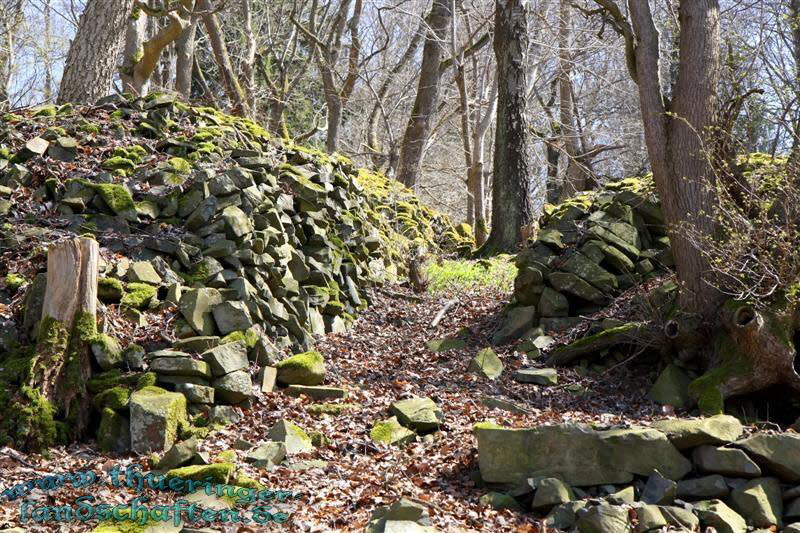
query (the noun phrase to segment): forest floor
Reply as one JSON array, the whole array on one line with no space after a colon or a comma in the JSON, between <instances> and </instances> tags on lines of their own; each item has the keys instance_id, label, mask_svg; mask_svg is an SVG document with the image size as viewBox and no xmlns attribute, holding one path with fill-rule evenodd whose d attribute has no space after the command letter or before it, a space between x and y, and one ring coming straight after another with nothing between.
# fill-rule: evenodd
<instances>
[{"instance_id":1,"label":"forest floor","mask_svg":"<svg viewBox=\"0 0 800 533\"><path fill-rule=\"evenodd\" d=\"M505 299L511 290L501 284L444 284L420 298L403 285L374 290L373 303L348 333L328 336L317 345L327 361L327 384L349 388L350 396L344 401L361 403L362 409L341 415L316 417L305 411L312 399L289 397L278 391L260 396L240 422L215 433L201 443L201 449L212 453L232 449L237 438L256 443L266 440L268 429L283 417L310 431L320 431L332 440L330 445L291 459L269 473L244 463L245 452L237 451L240 468L267 487L303 493L300 499L278 506L291 515L285 531L362 531L374 509L405 496L429 504L432 525L443 531L539 531L535 515L494 510L480 505L478 499L489 491L478 482L477 444L472 432L473 424L491 419L503 425L520 427L552 422L590 422L601 425L646 423L660 413L645 397L657 370L621 364L600 375L585 377L571 369L559 369L559 384L549 387L517 383L510 378L516 368L543 365L510 346L495 348L506 369L498 380L491 381L467 372L468 364L477 351L488 346L491 335L498 326ZM127 465L143 458L100 454L91 443L52 450L48 456L23 456L7 448L0 448L0 489L42 475L81 470L109 471L114 465ZM376 445L368 435L374 423L389 418L389 403L412 396L429 396L443 409L446 419L439 433L401 448ZM424 344L429 340L453 335L468 327L467 347L434 354ZM48 494L34 490L33 498L43 505L64 505L87 491L64 488ZM125 503L137 495L118 488L97 486L90 493L103 503ZM20 525L20 508L18 502L0 502L0 528ZM486 407L481 400L485 397L503 399L526 411L523 415ZM429 326L435 315L450 298L459 301L435 329ZM212 525L220 531L263 531L265 527ZM320 459L319 467L297 470L290 464ZM66 527L60 531L89 531L95 523ZM28 531L54 531L52 524L37 527L27 523ZM153 502L170 500L164 493L152 494Z\"/></svg>"}]
</instances>

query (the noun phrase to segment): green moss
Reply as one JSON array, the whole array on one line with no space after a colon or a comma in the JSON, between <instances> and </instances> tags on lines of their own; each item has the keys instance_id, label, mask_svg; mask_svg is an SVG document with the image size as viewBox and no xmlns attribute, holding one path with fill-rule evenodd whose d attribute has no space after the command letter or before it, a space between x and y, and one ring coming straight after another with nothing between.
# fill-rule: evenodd
<instances>
[{"instance_id":1,"label":"green moss","mask_svg":"<svg viewBox=\"0 0 800 533\"><path fill-rule=\"evenodd\" d=\"M314 447L324 447L328 446L332 444L332 440L324 434L320 432L316 431L315 432L311 432L309 436Z\"/></svg>"},{"instance_id":2,"label":"green moss","mask_svg":"<svg viewBox=\"0 0 800 533\"><path fill-rule=\"evenodd\" d=\"M157 375L153 372L147 372L140 376L136 382L135 386L136 390L140 390L149 387L155 386L157 379Z\"/></svg>"},{"instance_id":3,"label":"green moss","mask_svg":"<svg viewBox=\"0 0 800 533\"><path fill-rule=\"evenodd\" d=\"M101 451L109 452L114 450L116 441L123 426L127 421L124 417L109 407L103 407L101 410L101 418L96 436L96 440Z\"/></svg>"},{"instance_id":4,"label":"green moss","mask_svg":"<svg viewBox=\"0 0 800 533\"><path fill-rule=\"evenodd\" d=\"M160 387L154 386L144 386L146 387L138 388L136 392L143 395L152 396L162 395L167 393L168 391Z\"/></svg>"},{"instance_id":5,"label":"green moss","mask_svg":"<svg viewBox=\"0 0 800 533\"><path fill-rule=\"evenodd\" d=\"M24 277L18 274L12 272L8 274L5 278L5 285L10 291L15 292L24 285L27 281Z\"/></svg>"},{"instance_id":6,"label":"green moss","mask_svg":"<svg viewBox=\"0 0 800 533\"><path fill-rule=\"evenodd\" d=\"M702 413L710 416L724 413L724 399L723 388L726 381L738 375L745 374L751 370L751 364L748 359L741 354L732 339L725 332L719 332L715 344L715 352L719 358L719 362L704 374L690 383L688 390L690 395L696 400Z\"/></svg>"},{"instance_id":7,"label":"green moss","mask_svg":"<svg viewBox=\"0 0 800 533\"><path fill-rule=\"evenodd\" d=\"M20 449L35 451L41 451L56 444L58 435L56 423L54 418L55 410L51 403L43 397L39 391L24 384L15 393L4 387L0 387L0 411L4 414L0 421L0 443Z\"/></svg>"},{"instance_id":8,"label":"green moss","mask_svg":"<svg viewBox=\"0 0 800 533\"><path fill-rule=\"evenodd\" d=\"M135 213L135 205L132 196L126 187L116 184L96 184L92 187L98 192L108 206L117 214L131 213Z\"/></svg>"},{"instance_id":9,"label":"green moss","mask_svg":"<svg viewBox=\"0 0 800 533\"><path fill-rule=\"evenodd\" d=\"M104 277L100 277L98 280L98 298L105 303L112 303L119 302L122 297L124 292L122 282L117 279Z\"/></svg>"},{"instance_id":10,"label":"green moss","mask_svg":"<svg viewBox=\"0 0 800 533\"><path fill-rule=\"evenodd\" d=\"M166 473L167 479L174 478L179 478L193 480L205 480L209 478L213 483L228 484L236 469L236 465L228 462L205 465L188 466L171 470Z\"/></svg>"},{"instance_id":11,"label":"green moss","mask_svg":"<svg viewBox=\"0 0 800 533\"><path fill-rule=\"evenodd\" d=\"M96 135L100 133L101 129L100 129L99 125L90 122L85 120L81 120L77 125L77 129L82 132Z\"/></svg>"},{"instance_id":12,"label":"green moss","mask_svg":"<svg viewBox=\"0 0 800 533\"><path fill-rule=\"evenodd\" d=\"M57 107L54 105L44 105L32 109L33 113L32 114L33 117L55 117L57 113Z\"/></svg>"},{"instance_id":13,"label":"green moss","mask_svg":"<svg viewBox=\"0 0 800 533\"><path fill-rule=\"evenodd\" d=\"M253 329L251 328L245 331L235 331L227 335L220 340L220 344L223 344L240 341L244 341L248 349L254 348L259 339L259 334Z\"/></svg>"},{"instance_id":14,"label":"green moss","mask_svg":"<svg viewBox=\"0 0 800 533\"><path fill-rule=\"evenodd\" d=\"M88 391L94 394L98 394L106 390L119 385L125 385L131 387L136 386L138 381L148 374L134 373L123 374L121 370L117 369L113 369L108 371L99 373L94 376L86 382Z\"/></svg>"},{"instance_id":15,"label":"green moss","mask_svg":"<svg viewBox=\"0 0 800 533\"><path fill-rule=\"evenodd\" d=\"M237 459L237 453L233 450L226 450L219 453L214 457L222 462L234 463Z\"/></svg>"},{"instance_id":16,"label":"green moss","mask_svg":"<svg viewBox=\"0 0 800 533\"><path fill-rule=\"evenodd\" d=\"M155 299L157 292L156 287L145 283L133 282L127 284L125 292L121 300L121 304L137 309L144 309L148 307L151 302Z\"/></svg>"},{"instance_id":17,"label":"green moss","mask_svg":"<svg viewBox=\"0 0 800 533\"><path fill-rule=\"evenodd\" d=\"M136 169L136 163L126 157L116 156L112 156L104 161L101 165L101 168L123 175L126 175Z\"/></svg>"},{"instance_id":18,"label":"green moss","mask_svg":"<svg viewBox=\"0 0 800 533\"><path fill-rule=\"evenodd\" d=\"M130 390L126 387L120 386L116 386L102 392L96 396L93 401L94 406L99 409L108 408L117 410L127 408L130 397Z\"/></svg>"},{"instance_id":19,"label":"green moss","mask_svg":"<svg viewBox=\"0 0 800 533\"><path fill-rule=\"evenodd\" d=\"M256 480L240 473L233 482L233 485L239 487L250 488L258 490L262 490L266 487L260 483Z\"/></svg>"},{"instance_id":20,"label":"green moss","mask_svg":"<svg viewBox=\"0 0 800 533\"><path fill-rule=\"evenodd\" d=\"M170 168L174 173L182 175L188 174L192 171L192 166L190 162L183 158L177 157L173 157L168 160L168 164Z\"/></svg>"},{"instance_id":21,"label":"green moss","mask_svg":"<svg viewBox=\"0 0 800 533\"><path fill-rule=\"evenodd\" d=\"M490 429L505 429L499 425L492 421L485 421L474 424L473 430Z\"/></svg>"},{"instance_id":22,"label":"green moss","mask_svg":"<svg viewBox=\"0 0 800 533\"><path fill-rule=\"evenodd\" d=\"M395 416L385 421L376 422L370 432L370 438L377 442L389 445L389 444L402 445L415 440L416 434L401 425Z\"/></svg>"}]
</instances>

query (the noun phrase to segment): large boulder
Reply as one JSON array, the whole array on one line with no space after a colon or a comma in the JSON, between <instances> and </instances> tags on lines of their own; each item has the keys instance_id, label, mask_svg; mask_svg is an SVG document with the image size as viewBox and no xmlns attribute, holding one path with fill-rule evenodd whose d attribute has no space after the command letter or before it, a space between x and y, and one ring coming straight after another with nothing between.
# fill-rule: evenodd
<instances>
[{"instance_id":1,"label":"large boulder","mask_svg":"<svg viewBox=\"0 0 800 533\"><path fill-rule=\"evenodd\" d=\"M173 445L177 437L179 426L186 421L186 397L179 393L172 393L157 387L146 387L131 394L129 405L130 409L130 423L131 445L133 452L140 454L146 454L165 451Z\"/></svg>"},{"instance_id":2,"label":"large boulder","mask_svg":"<svg viewBox=\"0 0 800 533\"><path fill-rule=\"evenodd\" d=\"M718 415L712 417L697 419L679 419L661 420L652 424L654 428L666 433L671 442L679 449L686 449L708 444L720 445L733 442L741 436L743 429L739 420L729 415Z\"/></svg>"},{"instance_id":3,"label":"large boulder","mask_svg":"<svg viewBox=\"0 0 800 533\"><path fill-rule=\"evenodd\" d=\"M735 443L746 451L748 455L771 472L785 481L796 482L800 481L800 435L787 433L779 434L765 434L761 433Z\"/></svg>"},{"instance_id":4,"label":"large boulder","mask_svg":"<svg viewBox=\"0 0 800 533\"><path fill-rule=\"evenodd\" d=\"M508 429L489 423L475 425L481 476L485 482L521 484L531 477L542 476L559 478L573 486L630 483L635 475L648 476L656 469L666 478L676 480L681 478L691 470L691 464L669 441L664 433L651 429L639 428L596 431L585 425L567 424L541 426L529 429Z\"/></svg>"},{"instance_id":5,"label":"large boulder","mask_svg":"<svg viewBox=\"0 0 800 533\"><path fill-rule=\"evenodd\" d=\"M780 483L774 478L759 478L750 481L745 485L732 491L729 498L731 507L746 519L747 524L757 527L768 528L772 526L782 527L783 504Z\"/></svg>"}]
</instances>

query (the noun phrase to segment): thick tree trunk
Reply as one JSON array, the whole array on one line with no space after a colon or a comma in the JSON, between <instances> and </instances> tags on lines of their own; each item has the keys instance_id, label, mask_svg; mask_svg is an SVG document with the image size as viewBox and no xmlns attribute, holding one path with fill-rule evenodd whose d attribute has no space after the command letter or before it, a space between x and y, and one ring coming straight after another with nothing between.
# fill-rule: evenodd
<instances>
[{"instance_id":1,"label":"thick tree trunk","mask_svg":"<svg viewBox=\"0 0 800 533\"><path fill-rule=\"evenodd\" d=\"M442 73L440 67L445 51L444 45L453 15L451 0L434 0L431 11L427 19L428 29L423 50L417 93L401 146L400 162L397 179L414 190L419 177L425 145L430 135L439 95Z\"/></svg>"},{"instance_id":2,"label":"thick tree trunk","mask_svg":"<svg viewBox=\"0 0 800 533\"><path fill-rule=\"evenodd\" d=\"M706 143L714 126L718 110L717 93L720 64L719 45L720 41L719 8L717 0L683 1L680 5L680 51L678 72L671 109L667 109L660 76L659 37L647 2L630 3L633 26L637 39L634 55L634 75L638 85L647 147L656 184L669 231L678 277L681 284L680 299L683 311L694 314L714 314L723 297L710 278L712 270L708 257L690 240L687 225L702 236L712 236L717 231L711 214L715 205L714 176Z\"/></svg>"},{"instance_id":3,"label":"thick tree trunk","mask_svg":"<svg viewBox=\"0 0 800 533\"><path fill-rule=\"evenodd\" d=\"M80 436L86 427L88 414L92 411L87 408L85 382L91 374L91 363L88 343L96 334L96 313L99 248L97 242L88 238L77 238L52 245L48 252L47 284L45 293L35 361L30 386L39 389L43 397L64 414L62 418L71 422L73 436Z\"/></svg>"},{"instance_id":4,"label":"thick tree trunk","mask_svg":"<svg viewBox=\"0 0 800 533\"><path fill-rule=\"evenodd\" d=\"M183 32L176 42L176 71L175 88L176 92L186 99L191 98L192 88L192 75L194 62L195 46L195 41L197 25L197 16L186 14L189 19L189 25L185 28Z\"/></svg>"},{"instance_id":5,"label":"thick tree trunk","mask_svg":"<svg viewBox=\"0 0 800 533\"><path fill-rule=\"evenodd\" d=\"M76 34L68 53L60 86L58 102L91 103L108 94L114 77L129 15L132 10L133 0L89 0L81 17Z\"/></svg>"},{"instance_id":6,"label":"thick tree trunk","mask_svg":"<svg viewBox=\"0 0 800 533\"><path fill-rule=\"evenodd\" d=\"M487 241L478 253L482 255L514 251L522 240L523 228L533 221L531 195L531 130L527 114L527 95L526 52L528 48L527 0L497 0L496 8L494 48L497 62L498 79L497 126L495 144L491 231Z\"/></svg>"}]
</instances>

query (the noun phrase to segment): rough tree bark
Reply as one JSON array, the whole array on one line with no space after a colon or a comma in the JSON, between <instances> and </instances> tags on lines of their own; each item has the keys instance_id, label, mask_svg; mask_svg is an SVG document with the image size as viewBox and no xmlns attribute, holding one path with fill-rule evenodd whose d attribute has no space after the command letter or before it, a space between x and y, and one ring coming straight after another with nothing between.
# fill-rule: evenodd
<instances>
[{"instance_id":1,"label":"rough tree bark","mask_svg":"<svg viewBox=\"0 0 800 533\"><path fill-rule=\"evenodd\" d=\"M425 39L417 93L401 145L400 161L397 179L410 188L415 189L421 169L424 147L430 134L437 105L443 70L440 67L446 49L445 42L453 14L451 0L434 0L431 11L427 18L428 31Z\"/></svg>"},{"instance_id":2,"label":"rough tree bark","mask_svg":"<svg viewBox=\"0 0 800 533\"><path fill-rule=\"evenodd\" d=\"M77 238L53 244L48 251L47 281L36 352L37 356L33 369L30 386L38 389L43 397L59 410L62 419L70 421L70 430L74 437L80 436L86 428L91 409L87 406L85 383L91 374L91 361L88 343L96 336L96 313L99 248L97 242L89 238Z\"/></svg>"},{"instance_id":3,"label":"rough tree bark","mask_svg":"<svg viewBox=\"0 0 800 533\"><path fill-rule=\"evenodd\" d=\"M176 70L175 89L178 94L187 99L191 98L192 86L192 77L194 62L195 44L195 40L198 16L186 13L189 18L189 24L186 28L176 42ZM190 3L192 12L194 9L194 0Z\"/></svg>"},{"instance_id":4,"label":"rough tree bark","mask_svg":"<svg viewBox=\"0 0 800 533\"><path fill-rule=\"evenodd\" d=\"M717 93L720 77L720 12L718 0L681 0L679 4L679 51L677 72L670 102L661 79L659 36L648 1L629 2L630 22L613 0L594 0L603 8L608 20L625 39L629 72L638 87L647 148L654 179L667 225L680 288L677 313L664 329L664 336L681 359L697 359L708 370L690 385L690 390L704 412L720 412L726 397L760 390L772 384L784 383L800 391L800 380L793 366L796 354L793 338L798 325L794 304L773 305L762 312L749 303L726 299L715 276L711 258L698 247L697 242L723 238L713 216L717 197L712 152L718 141L714 136L721 108Z\"/></svg>"},{"instance_id":5,"label":"rough tree bark","mask_svg":"<svg viewBox=\"0 0 800 533\"><path fill-rule=\"evenodd\" d=\"M494 48L498 75L498 92L492 200L493 205L491 231L485 244L479 251L480 256L514 251L523 238L523 229L534 220L530 193L533 173L531 169L531 130L527 113L527 87L526 58L529 40L528 35L528 0L498 0L496 4Z\"/></svg>"},{"instance_id":6,"label":"rough tree bark","mask_svg":"<svg viewBox=\"0 0 800 533\"><path fill-rule=\"evenodd\" d=\"M107 0L89 0L81 17L77 31L67 56L58 96L58 103L91 103L108 94L114 77L127 23L132 10L133 0L118 0L111 2Z\"/></svg>"}]
</instances>

